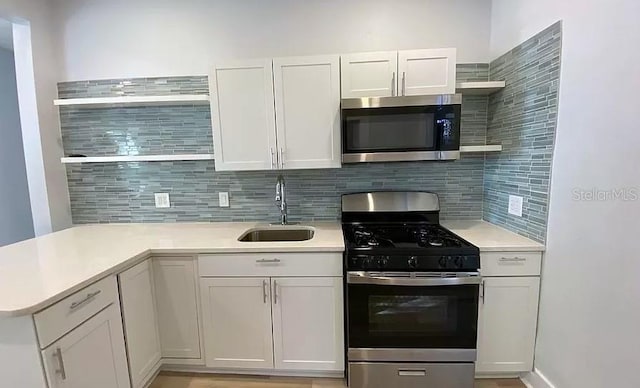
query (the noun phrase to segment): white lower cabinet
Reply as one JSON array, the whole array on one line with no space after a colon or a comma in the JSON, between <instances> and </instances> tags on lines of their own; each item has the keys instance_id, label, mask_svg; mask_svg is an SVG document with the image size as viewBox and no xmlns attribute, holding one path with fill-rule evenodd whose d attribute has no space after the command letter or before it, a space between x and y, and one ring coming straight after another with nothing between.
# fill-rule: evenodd
<instances>
[{"instance_id":1,"label":"white lower cabinet","mask_svg":"<svg viewBox=\"0 0 640 388\"><path fill-rule=\"evenodd\" d=\"M476 366L476 373L517 373L531 371L533 367L533 362L537 320L540 277L484 277L479 310L478 351Z\"/></svg>"},{"instance_id":2,"label":"white lower cabinet","mask_svg":"<svg viewBox=\"0 0 640 388\"><path fill-rule=\"evenodd\" d=\"M344 370L343 313L343 285L340 277L320 277L316 278L271 278L273 301L272 311L273 319L273 340L275 368L285 370L316 370L339 371Z\"/></svg>"},{"instance_id":3,"label":"white lower cabinet","mask_svg":"<svg viewBox=\"0 0 640 388\"><path fill-rule=\"evenodd\" d=\"M84 323L42 351L43 360L48 382L50 388L129 388L130 384L120 311L116 304L112 304Z\"/></svg>"},{"instance_id":4,"label":"white lower cabinet","mask_svg":"<svg viewBox=\"0 0 640 388\"><path fill-rule=\"evenodd\" d=\"M162 358L169 359L171 363L178 363L182 360L197 360L202 358L200 339L200 325L198 311L198 302L197 281L194 257L153 257L153 272L155 283L155 294Z\"/></svg>"},{"instance_id":5,"label":"white lower cabinet","mask_svg":"<svg viewBox=\"0 0 640 388\"><path fill-rule=\"evenodd\" d=\"M269 278L203 278L201 282L201 291L206 357L206 366L214 368L239 368L256 369L273 368L272 334L271 329L271 311Z\"/></svg>"},{"instance_id":6,"label":"white lower cabinet","mask_svg":"<svg viewBox=\"0 0 640 388\"><path fill-rule=\"evenodd\" d=\"M155 304L154 285L154 280L152 271L151 260L147 260L124 272L119 275L120 292L122 311L132 387L136 388L143 387L154 375L158 369L161 358L161 350L158 327L158 322Z\"/></svg>"}]
</instances>

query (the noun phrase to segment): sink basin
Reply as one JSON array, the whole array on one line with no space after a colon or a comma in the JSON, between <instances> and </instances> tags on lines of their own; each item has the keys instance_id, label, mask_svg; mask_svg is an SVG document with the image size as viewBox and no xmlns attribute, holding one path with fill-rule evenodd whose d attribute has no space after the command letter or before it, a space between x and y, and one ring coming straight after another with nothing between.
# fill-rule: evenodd
<instances>
[{"instance_id":1,"label":"sink basin","mask_svg":"<svg viewBox=\"0 0 640 388\"><path fill-rule=\"evenodd\" d=\"M242 234L238 239L238 241L245 242L271 242L302 241L306 241L312 239L314 235L314 229L310 228L297 227L297 228L276 227L271 228L257 229L251 229Z\"/></svg>"}]
</instances>

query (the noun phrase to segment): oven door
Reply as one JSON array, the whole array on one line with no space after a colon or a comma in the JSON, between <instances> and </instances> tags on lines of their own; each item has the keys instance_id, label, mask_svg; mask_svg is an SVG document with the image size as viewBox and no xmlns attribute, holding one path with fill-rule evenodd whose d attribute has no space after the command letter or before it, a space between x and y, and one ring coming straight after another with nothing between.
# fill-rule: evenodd
<instances>
[{"instance_id":1,"label":"oven door","mask_svg":"<svg viewBox=\"0 0 640 388\"><path fill-rule=\"evenodd\" d=\"M347 299L348 355L349 361L399 361L470 362L475 361L476 355L479 286L482 278L476 273L452 274L448 276L439 273L433 274L415 274L411 273L395 274L356 272L349 272L347 278Z\"/></svg>"}]
</instances>

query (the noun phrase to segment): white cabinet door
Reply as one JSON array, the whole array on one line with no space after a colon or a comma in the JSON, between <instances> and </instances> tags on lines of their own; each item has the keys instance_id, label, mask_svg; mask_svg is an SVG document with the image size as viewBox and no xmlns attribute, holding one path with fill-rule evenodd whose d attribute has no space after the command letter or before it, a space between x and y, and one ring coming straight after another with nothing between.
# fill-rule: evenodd
<instances>
[{"instance_id":1,"label":"white cabinet door","mask_svg":"<svg viewBox=\"0 0 640 388\"><path fill-rule=\"evenodd\" d=\"M397 87L398 83L397 70L397 51L389 52L376 52L341 55L341 84L342 98L381 97L385 97L397 95Z\"/></svg>"},{"instance_id":2,"label":"white cabinet door","mask_svg":"<svg viewBox=\"0 0 640 388\"><path fill-rule=\"evenodd\" d=\"M286 169L337 168L341 166L340 115L340 79L339 56L316 56L312 57L279 58L273 60L276 104L277 137L280 167Z\"/></svg>"},{"instance_id":3,"label":"white cabinet door","mask_svg":"<svg viewBox=\"0 0 640 388\"><path fill-rule=\"evenodd\" d=\"M202 303L206 366L214 368L248 368L252 369L273 368L272 333L269 278L202 278L200 282Z\"/></svg>"},{"instance_id":4,"label":"white cabinet door","mask_svg":"<svg viewBox=\"0 0 640 388\"><path fill-rule=\"evenodd\" d=\"M340 371L344 370L344 358L343 285L340 277L330 277L326 278L272 278L273 302L273 327L275 368L287 370L309 370Z\"/></svg>"},{"instance_id":5,"label":"white cabinet door","mask_svg":"<svg viewBox=\"0 0 640 388\"><path fill-rule=\"evenodd\" d=\"M129 388L130 384L120 311L117 305L112 304L108 307L51 345L42 352L45 370L50 388Z\"/></svg>"},{"instance_id":6,"label":"white cabinet door","mask_svg":"<svg viewBox=\"0 0 640 388\"><path fill-rule=\"evenodd\" d=\"M119 275L120 293L124 325L132 387L136 388L144 386L157 370L161 357L161 353L154 294L154 282L150 260L146 260Z\"/></svg>"},{"instance_id":7,"label":"white cabinet door","mask_svg":"<svg viewBox=\"0 0 640 388\"><path fill-rule=\"evenodd\" d=\"M216 66L210 79L214 150L216 170L265 170L276 168L276 142L272 64L271 60L250 60L237 63Z\"/></svg>"},{"instance_id":8,"label":"white cabinet door","mask_svg":"<svg viewBox=\"0 0 640 388\"><path fill-rule=\"evenodd\" d=\"M155 282L156 301L162 357L176 359L201 359L197 285L195 270L195 257L154 257L153 262L153 271Z\"/></svg>"},{"instance_id":9,"label":"white cabinet door","mask_svg":"<svg viewBox=\"0 0 640 388\"><path fill-rule=\"evenodd\" d=\"M400 51L398 55L398 64L400 88L400 95L410 96L417 95L451 94L455 93L456 69L456 49L435 49L413 50Z\"/></svg>"},{"instance_id":10,"label":"white cabinet door","mask_svg":"<svg viewBox=\"0 0 640 388\"><path fill-rule=\"evenodd\" d=\"M532 371L537 321L539 290L540 279L536 277L506 277L504 278L485 278L479 311L478 354L476 366L476 372L481 373L516 372Z\"/></svg>"}]
</instances>

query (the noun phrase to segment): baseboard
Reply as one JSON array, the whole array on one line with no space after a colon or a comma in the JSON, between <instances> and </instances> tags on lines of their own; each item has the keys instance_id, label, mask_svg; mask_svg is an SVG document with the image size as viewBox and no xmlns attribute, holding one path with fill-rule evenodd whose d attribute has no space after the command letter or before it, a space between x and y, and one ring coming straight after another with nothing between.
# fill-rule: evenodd
<instances>
[{"instance_id":1,"label":"baseboard","mask_svg":"<svg viewBox=\"0 0 640 388\"><path fill-rule=\"evenodd\" d=\"M170 365L166 364L161 367L162 372L172 372L198 374L227 374L253 376L271 376L294 377L306 377L329 378L344 378L344 371L294 371L288 370L258 369L225 369L209 368L205 366L187 365Z\"/></svg>"},{"instance_id":2,"label":"baseboard","mask_svg":"<svg viewBox=\"0 0 640 388\"><path fill-rule=\"evenodd\" d=\"M529 372L521 377L522 382L529 388L555 388L555 386L550 382L546 376L545 376L536 368L533 372Z\"/></svg>"}]
</instances>

